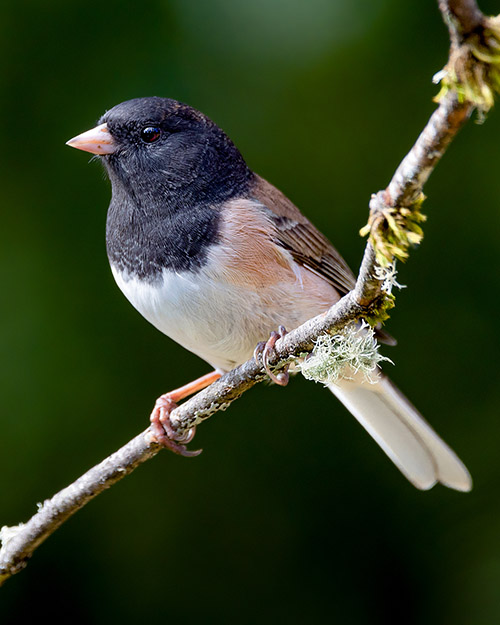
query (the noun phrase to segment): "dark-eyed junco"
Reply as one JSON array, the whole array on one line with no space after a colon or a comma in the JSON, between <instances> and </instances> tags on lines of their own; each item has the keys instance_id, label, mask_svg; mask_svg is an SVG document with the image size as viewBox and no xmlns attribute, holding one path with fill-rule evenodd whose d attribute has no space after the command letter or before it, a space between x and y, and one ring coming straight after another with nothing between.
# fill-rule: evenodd
<instances>
[{"instance_id":1,"label":"dark-eyed junco","mask_svg":"<svg viewBox=\"0 0 500 625\"><path fill-rule=\"evenodd\" d=\"M112 183L112 196L107 219L107 250L115 281L132 304L155 327L211 364L216 371L159 398L151 417L156 440L184 455L190 455L170 425L169 414L174 402L208 385L223 373L251 358L257 344L267 339L280 326L291 329L326 310L354 287L354 275L333 246L300 212L286 196L252 171L236 147L217 125L197 110L171 99L154 97L129 100L114 107L99 120L99 126L68 141L70 146L99 155ZM385 375L373 385L346 378L329 387L412 483L420 489L429 489L437 482L464 492L471 489L471 478L464 465ZM287 374L271 375L276 382L285 383ZM264 348L264 364L276 332Z\"/></svg>"}]
</instances>

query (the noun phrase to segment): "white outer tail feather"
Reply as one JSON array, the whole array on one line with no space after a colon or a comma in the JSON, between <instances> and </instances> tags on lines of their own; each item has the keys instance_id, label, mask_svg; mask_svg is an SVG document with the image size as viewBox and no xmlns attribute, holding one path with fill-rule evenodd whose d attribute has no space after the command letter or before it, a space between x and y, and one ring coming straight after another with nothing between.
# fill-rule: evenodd
<instances>
[{"instance_id":1,"label":"white outer tail feather","mask_svg":"<svg viewBox=\"0 0 500 625\"><path fill-rule=\"evenodd\" d=\"M434 431L413 406L386 376L381 375L377 384L364 383L354 380L344 379L327 386L368 432L411 483L419 489L428 490L438 482L450 488L465 492L470 491L472 487L472 479L467 469L457 456Z\"/></svg>"}]
</instances>

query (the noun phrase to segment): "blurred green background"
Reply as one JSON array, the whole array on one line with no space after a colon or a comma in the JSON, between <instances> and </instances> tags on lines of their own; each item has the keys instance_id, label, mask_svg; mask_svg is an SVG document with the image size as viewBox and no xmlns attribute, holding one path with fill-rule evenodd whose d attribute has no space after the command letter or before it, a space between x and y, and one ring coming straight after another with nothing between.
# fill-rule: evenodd
<instances>
[{"instance_id":1,"label":"blurred green background","mask_svg":"<svg viewBox=\"0 0 500 625\"><path fill-rule=\"evenodd\" d=\"M0 524L12 525L30 517L42 502L143 429L155 397L209 370L205 364L156 331L134 311L115 286L105 256L104 225L110 191L100 165L63 144L68 138L91 127L105 109L133 96L162 95L188 102L213 118L235 140L251 167L282 189L330 237L356 270L364 244L357 232L366 221L369 195L385 186L434 109L432 76L447 59L448 37L434 0L256 0L50 1L4 0L0 8L1 97L0 358ZM468 496L437 487L426 494L412 488L329 392L298 377L285 389L261 385L200 428L194 443L206 451L191 461L164 452L87 506L38 549L28 567L0 590L0 622L9 624L43 619L77 624L134 623L157 619L180 624L331 623L488 624L500 622L499 374L497 328L499 260L500 116L494 109L484 125L468 124L426 186L426 239L399 273L403 289L388 327L400 344L383 352L396 362L390 374L466 463L476 483ZM485 12L500 13L500 0L482 1Z\"/></svg>"}]
</instances>

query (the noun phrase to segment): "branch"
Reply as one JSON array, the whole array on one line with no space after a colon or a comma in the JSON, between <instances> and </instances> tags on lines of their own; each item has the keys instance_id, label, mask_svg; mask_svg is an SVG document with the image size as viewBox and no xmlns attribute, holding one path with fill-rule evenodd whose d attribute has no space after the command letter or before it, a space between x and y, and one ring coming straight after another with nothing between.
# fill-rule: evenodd
<instances>
[{"instance_id":1,"label":"branch","mask_svg":"<svg viewBox=\"0 0 500 625\"><path fill-rule=\"evenodd\" d=\"M451 43L449 60L441 75L442 88L438 98L442 97L450 90L456 92L461 102L468 102L474 105L482 117L493 106L495 94L500 91L500 16L486 17L479 9L475 0L438 0L441 11L449 29Z\"/></svg>"},{"instance_id":2,"label":"branch","mask_svg":"<svg viewBox=\"0 0 500 625\"><path fill-rule=\"evenodd\" d=\"M453 46L458 45L463 42L464 38L479 30L484 25L485 17L477 5L476 0L438 0L439 7L449 28L451 42Z\"/></svg>"},{"instance_id":3,"label":"branch","mask_svg":"<svg viewBox=\"0 0 500 625\"><path fill-rule=\"evenodd\" d=\"M411 243L418 243L422 235L419 224L423 219L420 210L423 186L454 137L470 115L477 102L464 96L453 82L440 97L439 105L408 155L404 158L386 189L371 197L369 223L364 230L369 236L355 288L328 311L308 321L277 342L272 365L279 367L311 352L318 337L325 333L337 334L354 320L369 319L374 323L387 317L387 309L393 305L392 298L383 291L378 269L386 267L397 258L406 259ZM39 511L25 524L2 528L0 535L3 545L0 551L0 585L24 567L36 548L65 521L93 498L133 471L137 466L156 455L162 448L153 441L149 428L39 507ZM173 411L171 417L174 428L180 433L187 431L227 407L245 391L266 378L265 370L252 359L228 373ZM450 28L451 55L469 44L469 37L481 36L483 42L491 39L491 18L485 18L473 0L439 0L439 6ZM488 81L491 62L474 56L474 69L480 68Z\"/></svg>"}]
</instances>

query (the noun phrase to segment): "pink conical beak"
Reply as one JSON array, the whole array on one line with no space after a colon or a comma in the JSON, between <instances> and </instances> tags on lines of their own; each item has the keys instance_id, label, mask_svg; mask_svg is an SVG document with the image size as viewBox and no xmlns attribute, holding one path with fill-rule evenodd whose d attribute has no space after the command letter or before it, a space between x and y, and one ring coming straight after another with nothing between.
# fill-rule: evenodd
<instances>
[{"instance_id":1,"label":"pink conical beak","mask_svg":"<svg viewBox=\"0 0 500 625\"><path fill-rule=\"evenodd\" d=\"M65 143L66 145L88 152L101 155L111 154L116 151L117 146L115 141L109 131L106 123L104 123L71 139Z\"/></svg>"}]
</instances>

